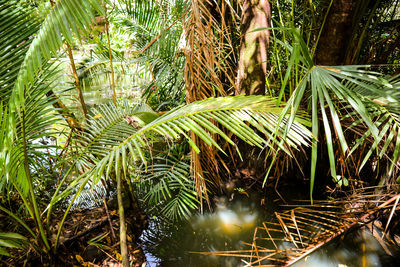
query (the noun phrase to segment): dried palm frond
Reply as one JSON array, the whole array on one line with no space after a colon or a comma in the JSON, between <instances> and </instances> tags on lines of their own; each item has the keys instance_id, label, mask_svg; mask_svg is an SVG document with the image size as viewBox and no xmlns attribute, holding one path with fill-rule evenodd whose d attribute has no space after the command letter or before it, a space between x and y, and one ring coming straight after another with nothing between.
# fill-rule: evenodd
<instances>
[{"instance_id":1,"label":"dried palm frond","mask_svg":"<svg viewBox=\"0 0 400 267\"><path fill-rule=\"evenodd\" d=\"M235 44L240 42L234 42L233 38L238 38L240 32L239 21L240 19L236 12L240 9L238 4L232 6L229 1L192 0L190 10L184 24L185 45L184 52L186 60L185 67L186 101L189 103L211 97L233 95L235 91L236 63L237 48ZM212 181L217 187L219 184L219 168L222 168L218 163L216 151L197 138L193 136L193 139L202 152L202 154L192 153L192 167L196 183L196 189L200 196L207 193L205 180Z\"/></svg>"},{"instance_id":2,"label":"dried palm frond","mask_svg":"<svg viewBox=\"0 0 400 267\"><path fill-rule=\"evenodd\" d=\"M240 33L238 18L235 10L225 0L220 3L204 0L192 0L190 11L184 25L184 30L186 45L185 49L186 65L185 78L187 90L187 102L191 102L204 99L210 97L223 96L228 95L233 93L235 88L236 64L234 65L236 49L231 36Z\"/></svg>"},{"instance_id":3,"label":"dried palm frond","mask_svg":"<svg viewBox=\"0 0 400 267\"><path fill-rule=\"evenodd\" d=\"M261 226L257 227L254 232L253 242L250 244L244 243L251 247L247 250L235 251L202 252L201 254L208 255L231 256L240 257L246 260L248 266L289 266L299 261L339 236L344 234L358 225L362 226L378 218L377 213L385 213L387 215L390 213L388 222L390 222L395 211L399 210L398 202L400 195L394 191L388 192L374 190L377 188L369 188L369 190L359 190L350 196L340 199L321 201L315 201L313 205L288 205L285 207L295 207L281 212L275 212L275 219L267 222L263 222Z\"/></svg>"}]
</instances>

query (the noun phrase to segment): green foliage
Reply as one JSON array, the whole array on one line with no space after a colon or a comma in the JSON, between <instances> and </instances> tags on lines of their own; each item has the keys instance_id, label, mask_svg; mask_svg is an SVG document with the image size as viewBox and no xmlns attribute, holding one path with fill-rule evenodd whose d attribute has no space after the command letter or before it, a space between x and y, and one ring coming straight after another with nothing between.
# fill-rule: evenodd
<instances>
[{"instance_id":1,"label":"green foliage","mask_svg":"<svg viewBox=\"0 0 400 267\"><path fill-rule=\"evenodd\" d=\"M144 198L147 207L156 207L150 214L155 213L159 216L163 216L171 221L174 221L189 217L199 204L195 188L194 180L190 172L190 158L182 156L181 160L172 155L168 156L153 158L152 163L146 170L142 170L143 175L139 176L146 190L146 194Z\"/></svg>"},{"instance_id":2,"label":"green foliage","mask_svg":"<svg viewBox=\"0 0 400 267\"><path fill-rule=\"evenodd\" d=\"M8 233L0 232L0 257L1 255L8 256L12 256L8 253L7 248L22 248L23 245L27 243L27 239L21 235L17 233Z\"/></svg>"},{"instance_id":3,"label":"green foliage","mask_svg":"<svg viewBox=\"0 0 400 267\"><path fill-rule=\"evenodd\" d=\"M260 147L280 145L281 149L289 153L285 146L295 147L302 145L308 145L310 141L310 135L307 129L298 123L293 124L288 132L285 140L279 139L282 134L283 124L280 130L276 131L279 127L277 120L282 108L276 106L276 100L272 98L263 96L238 96L236 97L213 98L177 108L160 117L151 111L148 106L138 103L131 105L127 102L123 102L117 107L112 104L101 105L80 138L75 139L80 143L73 158L76 164L85 169L85 173L70 183L68 187L62 194L55 196L50 205L54 205L58 200L67 197L79 184L80 188L72 200L80 194L90 180L95 184L102 178L107 179L112 172L123 170L124 177L129 178L131 174L128 167L141 162L147 167L149 154L155 142L159 142L163 139L173 141L183 137L197 153L201 153L188 134L189 130L209 145L215 147L225 153L212 135L217 135L224 139L232 145L236 146L229 136L217 127L212 121L218 122L231 132L249 144ZM180 214L184 215L188 213L180 208L177 197L166 209L173 210L180 209ZM265 138L260 137L247 123L256 128L264 134ZM190 192L184 189L182 197L189 197ZM177 213L168 215L176 218ZM169 184L177 189L176 184ZM282 140L284 145L277 143ZM61 184L65 182L65 177L61 182Z\"/></svg>"},{"instance_id":4,"label":"green foliage","mask_svg":"<svg viewBox=\"0 0 400 267\"><path fill-rule=\"evenodd\" d=\"M348 109L352 110L352 117L357 117L359 122L367 127L366 137L371 135L375 141L369 153L374 150L388 129L392 129L390 141L392 140L397 128L394 120L387 120L388 115L383 117L387 124L384 128L375 120L377 113L375 109L383 110L381 106L372 100L383 99L391 107L398 107L399 103L397 99L398 78L389 78L379 73L367 70L371 66L331 66L327 67L315 65L312 60L312 56L305 42L297 29L283 29L293 43L278 41L281 46L289 52L288 68L279 94L279 99L289 97L288 103L281 116L288 114L294 115L303 106L308 106L312 117L312 130L313 136L326 142L326 147L329 158L330 173L334 180L337 181L337 156L335 143L338 143L341 155L345 157L349 155L350 149L344 132L342 118L344 114L343 106L347 105ZM318 151L318 142L314 139L312 147L311 157L310 194L312 195L315 179L315 172L317 167ZM286 82L292 76L291 80L297 81L296 86L290 92L286 92ZM367 139L363 138L358 141L357 147ZM325 137L320 136L320 129L324 130ZM318 126L321 120L323 127ZM333 140L335 134L338 141ZM294 118L289 118L289 124ZM369 158L368 154L363 163ZM294 71L292 66L297 66Z\"/></svg>"},{"instance_id":5,"label":"green foliage","mask_svg":"<svg viewBox=\"0 0 400 267\"><path fill-rule=\"evenodd\" d=\"M79 0L60 0L46 18L41 26L39 31L29 48L19 70L18 76L13 93L13 103L17 109L24 105L24 87L27 86L32 82L44 63L54 56L61 47L65 41L73 43L73 34L80 38L83 32L87 31L93 22L96 12L103 14L104 10L102 7L103 0L91 0L87 1Z\"/></svg>"},{"instance_id":6,"label":"green foliage","mask_svg":"<svg viewBox=\"0 0 400 267\"><path fill-rule=\"evenodd\" d=\"M25 162L29 164L31 173L40 175L44 173L38 170L47 169L40 166L45 164L47 158L56 156L50 151L56 148L54 145L43 144L38 141L44 138L49 140L54 134L52 127L53 124L60 122L61 118L54 110L52 106L55 100L50 97L45 96L51 89L54 81L57 77L57 71L51 70L52 66L49 64L43 72L36 76L36 80L24 93L24 99L25 105L21 108L19 113L11 113L9 119L13 120L16 127L14 135L10 141L9 154L9 160L5 167L7 176L10 183L16 183L23 194L27 194L29 190L28 180L26 176Z\"/></svg>"},{"instance_id":7,"label":"green foliage","mask_svg":"<svg viewBox=\"0 0 400 267\"><path fill-rule=\"evenodd\" d=\"M117 88L128 87L142 90L151 106L140 101L119 101L118 105L108 104L93 108L83 130L74 129L64 155L59 154L58 146L44 143L60 134L53 126L62 124L61 109L53 107L57 99L54 92L58 80L54 57L58 60L66 41L72 45L76 38L83 42L92 29L96 15L104 15L105 2L101 0L60 0L43 21L34 6L11 0L0 0L0 191L9 197L13 191L25 208L19 212L0 206L0 210L14 220L35 239L31 245L38 254L56 249L63 223L70 209L78 202L92 201L91 192L107 193L98 181L118 177L122 173L129 188L144 189L144 200L151 205L157 205L158 212L172 221L189 217L200 201L202 192L196 191L186 149L177 153L173 143L187 144L196 153L203 153L194 137L224 155L223 142L237 148L232 138L233 134L249 145L268 150L267 155L276 158L279 150L291 155L291 150L311 145L311 157L310 192L312 196L321 150L325 150L328 157L331 176L338 185L345 186L351 181L350 177L340 172L338 162L345 162L358 153L361 159L357 171L378 160L388 159L388 178L397 171L400 154L400 81L399 76L389 77L371 70L369 65L328 67L315 65L313 59L320 32L312 30L323 23L323 16L317 12L327 1L310 2L305 9L295 9L295 2L282 1L273 3L277 14L273 22L279 26L272 29L272 68L268 83L269 96L244 96L211 98L185 105L185 59L184 54L197 45L188 46L183 25L189 2L183 0L167 1L119 0L108 13L115 34L125 34L114 38L115 50L111 51L115 68ZM210 81L209 76L228 75L234 67L238 36L224 36L225 32L217 25L213 30L221 33L206 35L192 44L202 45L204 40L213 45L220 39L220 48L229 47L225 52L211 51L206 61L216 61L215 65L192 64L200 74L196 81ZM104 85L110 71L108 49L103 40L98 38L94 56L79 69L80 81L87 85ZM67 199L68 205L54 244L49 244L49 226L55 206L60 204ZM0 233L0 254L9 256L8 248L22 248L27 240L16 233ZM373 42L366 41L365 35L371 28L366 27L355 35L360 38L350 59L365 58ZM200 90L223 89L231 93L229 77L215 77L221 84L193 85ZM355 19L360 22L366 20L366 25L372 25L376 15L366 18L364 13ZM42 208L47 205L47 230L43 225ZM27 225L23 220L28 216L33 219L37 230ZM200 19L193 29L206 24ZM61 179L55 188L57 171ZM45 196L39 192L41 188L48 189ZM153 111L169 111L161 116ZM385 13L376 5L375 10ZM125 75L133 80L122 79ZM156 151L161 146L162 154ZM237 24L234 19L228 23Z\"/></svg>"},{"instance_id":8,"label":"green foliage","mask_svg":"<svg viewBox=\"0 0 400 267\"><path fill-rule=\"evenodd\" d=\"M32 36L39 31L41 20L34 16L34 10L31 8L22 6L18 6L16 1L2 0L0 2L0 52L0 99L4 104L8 103L13 88L23 61L30 45L32 41Z\"/></svg>"},{"instance_id":9,"label":"green foliage","mask_svg":"<svg viewBox=\"0 0 400 267\"><path fill-rule=\"evenodd\" d=\"M125 6L120 6L116 11L117 15L114 23L124 30L131 40L131 47L134 58L133 63L143 67L141 75L148 77L148 81L141 87L143 94L156 110L168 110L184 103L184 61L181 44L183 31L181 19L185 13L187 6L186 1L170 1L160 4L156 1L136 1L128 0L124 2Z\"/></svg>"},{"instance_id":10,"label":"green foliage","mask_svg":"<svg viewBox=\"0 0 400 267\"><path fill-rule=\"evenodd\" d=\"M101 160L96 160L97 164L92 173L96 177L100 177L105 173L107 178L112 169L119 170L122 166L125 176L127 163L130 155L133 162L140 160L146 164L143 148L148 146L146 139L146 133L157 133L166 138L176 140L181 136L185 137L196 153L200 153L199 149L186 132L191 131L200 138L207 144L215 147L225 153L216 142L209 133L218 135L232 145L236 146L230 138L215 125L210 120L215 120L231 132L249 144L262 148L266 146L272 147L283 133L282 131L275 132L276 127L282 126L276 123L276 119L279 115L282 109L281 107L276 107L275 100L271 98L262 96L238 96L236 97L213 98L197 102L175 109L145 125L144 127L138 130L134 129L126 132L126 139L122 136L119 140L120 143L108 151ZM284 141L287 145L295 147L304 144L308 144L309 139L307 129L298 125L296 125L287 132L286 138ZM266 135L267 140L262 138L250 127L245 122L256 128ZM281 148L287 151L282 145Z\"/></svg>"}]
</instances>

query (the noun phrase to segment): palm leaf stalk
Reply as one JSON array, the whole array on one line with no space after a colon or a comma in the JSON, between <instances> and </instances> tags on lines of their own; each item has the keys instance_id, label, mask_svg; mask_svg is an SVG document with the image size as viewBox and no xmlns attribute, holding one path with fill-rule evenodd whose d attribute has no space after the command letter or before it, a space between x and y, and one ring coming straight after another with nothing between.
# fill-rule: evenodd
<instances>
[{"instance_id":1,"label":"palm leaf stalk","mask_svg":"<svg viewBox=\"0 0 400 267\"><path fill-rule=\"evenodd\" d=\"M68 56L70 60L70 62L71 68L74 79L75 84L78 94L79 99L82 109L84 117L87 118L87 114L88 114L87 108L83 95L82 90L77 72L73 55L72 50L72 49L69 43L68 42L66 43Z\"/></svg>"},{"instance_id":2,"label":"palm leaf stalk","mask_svg":"<svg viewBox=\"0 0 400 267\"><path fill-rule=\"evenodd\" d=\"M128 247L127 246L127 236L126 231L125 214L123 204L122 192L121 185L121 170L119 170L117 176L117 188L118 208L119 212L120 234L120 245L122 261L122 266L125 267L129 267Z\"/></svg>"},{"instance_id":3,"label":"palm leaf stalk","mask_svg":"<svg viewBox=\"0 0 400 267\"><path fill-rule=\"evenodd\" d=\"M112 55L110 38L109 27L109 23L107 15L107 8L105 3L104 5L105 24L105 28L107 37L107 41L109 57L110 66L111 74L111 81L112 95L112 99L115 105L117 105L116 95L115 88L115 81L113 64Z\"/></svg>"},{"instance_id":4,"label":"palm leaf stalk","mask_svg":"<svg viewBox=\"0 0 400 267\"><path fill-rule=\"evenodd\" d=\"M53 157L49 151L54 146L48 145L37 144L37 140L51 136L55 133L50 129L53 124L59 122L60 117L56 115L52 107L56 99L47 97L47 93L51 90L51 81L55 79L56 73L52 68L52 64L47 64L46 68L37 76L33 84L26 88L24 93L25 105L20 108L20 113L11 112L4 118L6 122L9 121L16 125L14 132L10 130L12 123L7 124L10 132L5 138L5 147L2 152L5 155L6 159L2 172L2 181L1 183L13 188L17 191L24 203L24 206L34 221L41 238L40 241L43 243L45 252L50 252L50 246L41 216L41 212L37 200L34 183L41 179L40 173L33 171L41 169L41 164L45 164L45 158Z\"/></svg>"},{"instance_id":5,"label":"palm leaf stalk","mask_svg":"<svg viewBox=\"0 0 400 267\"><path fill-rule=\"evenodd\" d=\"M67 51L70 62L72 73L75 81L75 85L77 90L83 113L85 118L87 118L87 107L83 96L81 87L78 75L76 69L75 62L73 56L71 45L67 42L66 43ZM55 3L51 1L51 6L54 7L55 5Z\"/></svg>"}]
</instances>

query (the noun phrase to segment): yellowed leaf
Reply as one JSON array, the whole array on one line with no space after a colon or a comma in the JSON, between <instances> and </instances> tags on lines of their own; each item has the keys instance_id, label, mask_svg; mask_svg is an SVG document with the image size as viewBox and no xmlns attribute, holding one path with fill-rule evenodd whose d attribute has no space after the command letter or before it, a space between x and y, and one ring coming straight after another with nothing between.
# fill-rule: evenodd
<instances>
[{"instance_id":1,"label":"yellowed leaf","mask_svg":"<svg viewBox=\"0 0 400 267\"><path fill-rule=\"evenodd\" d=\"M118 261L122 261L122 257L120 253L116 252L115 255L115 256Z\"/></svg>"},{"instance_id":2,"label":"yellowed leaf","mask_svg":"<svg viewBox=\"0 0 400 267\"><path fill-rule=\"evenodd\" d=\"M84 261L82 257L80 255L76 254L75 257L78 262L82 264L84 263Z\"/></svg>"}]
</instances>

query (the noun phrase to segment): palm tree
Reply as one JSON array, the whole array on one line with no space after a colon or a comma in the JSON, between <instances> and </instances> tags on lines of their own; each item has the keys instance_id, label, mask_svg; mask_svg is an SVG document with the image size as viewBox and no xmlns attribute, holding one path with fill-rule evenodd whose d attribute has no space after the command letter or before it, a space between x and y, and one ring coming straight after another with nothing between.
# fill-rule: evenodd
<instances>
[{"instance_id":1,"label":"palm tree","mask_svg":"<svg viewBox=\"0 0 400 267\"><path fill-rule=\"evenodd\" d=\"M138 186L148 187L147 199L166 204L164 214L171 219L188 216L191 209L203 204L210 184L219 185L223 167L246 157L246 149L258 148L269 162L265 177L272 171L282 173L274 162L283 155L291 158L301 146L310 154L310 190L311 200L316 176L317 164L324 165L320 155L327 154L328 171L334 182L344 186L364 168L371 168L378 161L387 164L384 179L393 181L398 170L400 153L399 124L399 79L371 70L369 66L330 66L344 62L356 63L358 58L366 58L371 43L365 37L368 27L355 34L360 38L351 40L346 57L329 62L323 60L323 52L329 42L329 29L340 28L335 23L349 24L349 17L356 11L360 13L352 29L359 23L371 24L375 16L366 16L366 10L381 10L389 6L385 1L375 5L352 1L345 5L337 5L340 1L332 1L326 6L329 12L316 12L316 5L324 5L323 1L309 4L311 23L296 13L295 4L261 1L257 4L247 0L242 9L238 1L155 1L121 0L114 3L101 0L59 0L44 20L32 8L15 1L0 0L1 65L0 74L0 97L2 120L0 126L0 189L10 195L13 191L24 204L25 214L20 214L2 205L0 209L16 221L35 241L31 245L39 254L54 255L67 214L81 194L101 181L113 180L117 185L120 219L120 233L123 262L127 266L126 236L122 190L132 191L135 178L145 177ZM112 51L108 38L98 62L94 62L95 68L110 71L112 87L116 86L114 75L133 65L140 66L142 77L151 77L146 85L147 101L163 114L158 114L142 102L117 101L89 110L87 120L82 122L63 104L62 94L57 91L57 60L64 51L63 44L85 39L90 31L97 15L104 15L114 23L122 26L136 40L131 43L133 56L126 62L119 51ZM37 141L61 134L52 125L68 124L68 143L65 147L43 144ZM68 202L55 239L50 238L50 223L55 206L62 207L62 201ZM48 186L51 192L47 205L39 205L37 184L45 184L46 177L54 178ZM16 234L1 234L0 239L11 247L21 247L25 240ZM182 157L192 156L191 164L171 156L180 148ZM344 21L334 21L335 13L348 8ZM35 226L31 229L20 217L33 217ZM51 170L63 170L58 184ZM289 10L293 11L286 23L281 17ZM82 74L79 81L98 76ZM157 153L157 145L169 153ZM337 31L339 40L348 33ZM321 31L310 30L316 25L321 25ZM160 169L158 176L148 170ZM318 62L329 66L315 65L314 56ZM180 171L168 172L177 165ZM0 246L0 254L9 253ZM341 46L328 51L337 53ZM389 11L396 14L397 0L394 9ZM379 58L376 51L370 57ZM188 173L192 179L183 179ZM268 58L266 48L271 47ZM396 36L390 40L396 44ZM311 150L306 149L311 142Z\"/></svg>"},{"instance_id":2,"label":"palm tree","mask_svg":"<svg viewBox=\"0 0 400 267\"><path fill-rule=\"evenodd\" d=\"M211 122L216 121L228 131L252 146L278 148L290 154L288 148L308 144L310 136L307 130L299 123L293 124L289 131L284 133L282 124L277 120L283 106L276 106L274 97L246 97L242 96L210 99L176 108L160 117L155 113L142 105L112 104L101 107L82 130L70 124L73 132L71 136L76 144L71 159L63 159L60 164L68 164L68 170L62 176L46 209L46 221L42 217L42 208L38 203L35 184L43 179L38 170L47 168L45 159L54 156L50 150L55 147L37 143L37 139L54 136L52 125L61 121L56 112L60 105L53 105L60 102L53 91L56 69L52 57L56 56L64 41L72 43L74 34L79 39L88 31L96 13L103 14L102 0L85 2L78 9L73 0L61 0L53 9L44 21L36 20L28 20L34 15L30 13L30 9L13 2L1 2L0 7L7 11L19 6L24 13L14 18L18 27L9 32L3 31L2 40L15 40L13 49L18 51L18 64L5 61L1 65L7 69L2 79L4 97L3 101L10 107L2 110L3 118L2 132L10 131L10 135L2 134L2 162L5 162L1 175L2 185L18 193L28 213L34 220L40 236L33 245L37 252L50 256L50 252L56 250L63 223L74 201L84 189L88 182L95 184L101 179L108 179L110 175L116 179L121 227L120 235L123 264L127 266L126 233L121 193L122 179L129 181L130 173L129 166L134 166L138 160L146 164L148 142L152 143L159 142L159 136L173 140L182 137L189 143L195 153L199 153L200 149L192 140L188 132L209 146L224 151L216 141L215 135L235 146L230 137ZM67 208L55 239L50 242L49 224L54 206L75 191L75 193ZM31 43L29 47L19 45L19 35L14 34L22 28L28 29L26 39ZM11 211L2 207L2 210L14 218L32 234L32 230L28 227ZM79 177L71 178L74 168L84 172ZM258 135L249 125L263 133L265 137ZM140 122L140 127L130 122L132 118ZM16 53L6 52L6 58L11 58ZM63 191L65 181L69 181L69 186ZM15 13L4 11L3 16ZM68 121L67 112L61 111ZM31 33L36 33L35 38L31 38Z\"/></svg>"}]
</instances>

